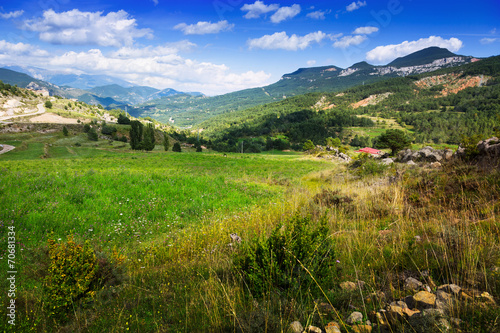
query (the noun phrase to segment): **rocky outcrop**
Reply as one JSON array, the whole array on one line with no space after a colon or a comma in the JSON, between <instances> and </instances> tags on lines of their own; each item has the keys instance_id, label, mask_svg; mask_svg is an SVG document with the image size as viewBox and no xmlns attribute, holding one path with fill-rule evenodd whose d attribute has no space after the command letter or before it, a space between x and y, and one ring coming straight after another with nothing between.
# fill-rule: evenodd
<instances>
[{"instance_id":1,"label":"rocky outcrop","mask_svg":"<svg viewBox=\"0 0 500 333\"><path fill-rule=\"evenodd\" d=\"M404 150L398 153L397 157L397 161L402 163L415 162L427 162L431 163L438 162L442 163L443 162L450 161L453 157L453 152L451 149L437 150L429 146L427 146L417 151L413 151L409 149Z\"/></svg>"},{"instance_id":2,"label":"rocky outcrop","mask_svg":"<svg viewBox=\"0 0 500 333\"><path fill-rule=\"evenodd\" d=\"M500 165L500 141L497 137L493 137L488 139L481 141L477 144L475 151L468 151L463 147L459 147L453 156L455 158L466 160L469 159L481 164Z\"/></svg>"}]
</instances>

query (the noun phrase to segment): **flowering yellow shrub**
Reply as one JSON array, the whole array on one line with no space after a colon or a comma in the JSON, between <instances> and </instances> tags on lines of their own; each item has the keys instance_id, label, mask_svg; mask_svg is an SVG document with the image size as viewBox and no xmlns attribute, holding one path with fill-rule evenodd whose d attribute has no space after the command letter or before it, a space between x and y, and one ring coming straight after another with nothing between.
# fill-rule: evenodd
<instances>
[{"instance_id":1,"label":"flowering yellow shrub","mask_svg":"<svg viewBox=\"0 0 500 333\"><path fill-rule=\"evenodd\" d=\"M50 262L47 275L44 282L46 298L46 304L49 314L56 319L61 320L65 318L68 311L72 309L75 302L83 298L92 297L95 293L91 288L95 280L98 267L96 256L91 246L87 243L82 245L75 243L72 236L66 242L60 243L48 238Z\"/></svg>"}]
</instances>

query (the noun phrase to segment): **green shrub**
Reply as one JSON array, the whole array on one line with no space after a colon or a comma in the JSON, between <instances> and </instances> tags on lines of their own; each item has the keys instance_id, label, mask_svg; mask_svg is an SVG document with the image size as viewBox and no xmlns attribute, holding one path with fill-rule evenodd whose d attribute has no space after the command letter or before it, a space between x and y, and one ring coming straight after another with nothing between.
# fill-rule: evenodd
<instances>
[{"instance_id":1,"label":"green shrub","mask_svg":"<svg viewBox=\"0 0 500 333\"><path fill-rule=\"evenodd\" d=\"M350 165L351 168L354 169L354 173L361 176L374 175L381 174L388 169L388 165L386 165L371 157L371 155L367 153L361 153L356 157Z\"/></svg>"},{"instance_id":2,"label":"green shrub","mask_svg":"<svg viewBox=\"0 0 500 333\"><path fill-rule=\"evenodd\" d=\"M328 236L329 232L324 218L320 223L313 223L310 217L303 217L296 215L287 223L277 226L268 238L261 238L247 246L242 248L241 252L237 255L234 262L236 270L242 275L250 293L255 297L261 297L269 291L285 292L289 290L316 290L316 283L321 284L327 280L333 281L327 278L332 271L331 267L335 261L332 241Z\"/></svg>"},{"instance_id":3,"label":"green shrub","mask_svg":"<svg viewBox=\"0 0 500 333\"><path fill-rule=\"evenodd\" d=\"M46 101L44 105L46 106L44 107L51 109L53 107L53 103L52 105L51 101Z\"/></svg>"},{"instance_id":4,"label":"green shrub","mask_svg":"<svg viewBox=\"0 0 500 333\"><path fill-rule=\"evenodd\" d=\"M45 304L50 316L59 321L63 321L67 318L67 314L73 309L76 302L82 299L90 298L94 296L95 292L91 287L96 281L96 273L98 269L98 264L95 253L88 243L82 245L76 243L71 236L66 242L59 243L49 237L48 241L50 262L47 275L44 281L44 288L46 297Z\"/></svg>"},{"instance_id":5,"label":"green shrub","mask_svg":"<svg viewBox=\"0 0 500 333\"><path fill-rule=\"evenodd\" d=\"M101 131L102 134L107 135L112 135L117 132L117 128L116 127L107 125L103 125Z\"/></svg>"},{"instance_id":6,"label":"green shrub","mask_svg":"<svg viewBox=\"0 0 500 333\"><path fill-rule=\"evenodd\" d=\"M182 150L180 145L179 142L178 142L174 143L174 144L172 148L172 151L177 152L181 152Z\"/></svg>"}]
</instances>

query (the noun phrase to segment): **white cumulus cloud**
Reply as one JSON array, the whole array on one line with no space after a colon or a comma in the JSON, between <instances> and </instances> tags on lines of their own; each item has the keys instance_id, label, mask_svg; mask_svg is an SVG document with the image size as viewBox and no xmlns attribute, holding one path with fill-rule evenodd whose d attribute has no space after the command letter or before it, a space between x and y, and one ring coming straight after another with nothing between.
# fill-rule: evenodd
<instances>
[{"instance_id":1,"label":"white cumulus cloud","mask_svg":"<svg viewBox=\"0 0 500 333\"><path fill-rule=\"evenodd\" d=\"M15 18L19 17L20 16L24 13L24 10L20 10L16 11L7 13L0 13L0 18L6 19Z\"/></svg>"},{"instance_id":2,"label":"white cumulus cloud","mask_svg":"<svg viewBox=\"0 0 500 333\"><path fill-rule=\"evenodd\" d=\"M366 53L366 59L378 63L385 63L395 59L429 47L434 46L445 48L452 52L456 52L463 46L463 42L456 38L444 39L438 36L431 36L427 38L422 38L416 41L405 41L399 44L394 44L383 46L379 46Z\"/></svg>"},{"instance_id":3,"label":"white cumulus cloud","mask_svg":"<svg viewBox=\"0 0 500 333\"><path fill-rule=\"evenodd\" d=\"M255 1L255 3L251 4L246 4L241 7L241 10L247 12L244 16L245 18L250 19L255 18L259 18L261 15L278 10L280 6L276 4L265 5L263 1Z\"/></svg>"},{"instance_id":4,"label":"white cumulus cloud","mask_svg":"<svg viewBox=\"0 0 500 333\"><path fill-rule=\"evenodd\" d=\"M356 35L354 36L345 36L333 44L334 47L344 49L350 46L354 45L358 45L365 41L368 38L364 35Z\"/></svg>"},{"instance_id":5,"label":"white cumulus cloud","mask_svg":"<svg viewBox=\"0 0 500 333\"><path fill-rule=\"evenodd\" d=\"M356 34L364 34L366 35L374 33L380 30L379 29L379 28L371 26L368 26L364 27L360 27L356 29L351 33Z\"/></svg>"},{"instance_id":6,"label":"white cumulus cloud","mask_svg":"<svg viewBox=\"0 0 500 333\"><path fill-rule=\"evenodd\" d=\"M89 45L111 46L120 47L123 45L132 45L135 39L144 37L151 38L153 32L149 29L138 29L136 20L123 10L116 12L111 12L106 15L101 12L82 12L77 9L65 12L57 13L51 9L44 12L42 18L34 19L25 21L24 28L28 30L38 32L40 40L54 44Z\"/></svg>"},{"instance_id":7,"label":"white cumulus cloud","mask_svg":"<svg viewBox=\"0 0 500 333\"><path fill-rule=\"evenodd\" d=\"M367 5L366 1L356 1L358 2L353 2L347 6L346 5L346 10L349 12L351 12Z\"/></svg>"},{"instance_id":8,"label":"white cumulus cloud","mask_svg":"<svg viewBox=\"0 0 500 333\"><path fill-rule=\"evenodd\" d=\"M282 32L278 32L271 35L265 35L262 37L248 40L248 44L250 49L256 48L265 49L281 49L291 51L302 50L314 43L320 43L324 39L330 36L320 31L310 33L304 36L298 36L294 34L289 37L286 32Z\"/></svg>"},{"instance_id":9,"label":"white cumulus cloud","mask_svg":"<svg viewBox=\"0 0 500 333\"><path fill-rule=\"evenodd\" d=\"M188 25L185 23L180 23L173 28L176 30L180 30L186 35L195 35L214 34L221 33L219 32L232 30L234 28L234 24L229 24L227 20L223 20L216 23L201 21L195 24Z\"/></svg>"},{"instance_id":10,"label":"white cumulus cloud","mask_svg":"<svg viewBox=\"0 0 500 333\"><path fill-rule=\"evenodd\" d=\"M297 4L293 4L292 6L288 7L282 7L277 10L271 17L271 21L274 23L279 23L283 21L294 17L300 13L301 11L301 6Z\"/></svg>"}]
</instances>

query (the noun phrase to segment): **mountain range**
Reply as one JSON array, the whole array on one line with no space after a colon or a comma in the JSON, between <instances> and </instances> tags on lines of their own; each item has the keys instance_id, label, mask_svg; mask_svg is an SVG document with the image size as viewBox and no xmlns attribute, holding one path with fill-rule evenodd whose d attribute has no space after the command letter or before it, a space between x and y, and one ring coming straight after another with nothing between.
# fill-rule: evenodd
<instances>
[{"instance_id":1,"label":"mountain range","mask_svg":"<svg viewBox=\"0 0 500 333\"><path fill-rule=\"evenodd\" d=\"M443 48L430 47L399 58L384 66L375 66L363 61L344 69L336 66L301 68L292 73L283 75L278 82L264 87L243 90L212 97L208 97L200 93L181 92L173 89L159 89L143 86L135 86L124 80L104 75L66 74L33 67L9 67L0 69L0 80L23 87L31 86L47 90L53 95L59 95L66 98L74 98L90 104L100 104L108 108L127 108L133 116L149 116L164 122L170 121L179 126L191 126L202 122L216 115L240 110L255 106L285 99L289 97L312 92L334 92L358 85L376 82L384 79L430 72L438 69L462 65L475 61L474 57L457 55Z\"/></svg>"}]
</instances>

